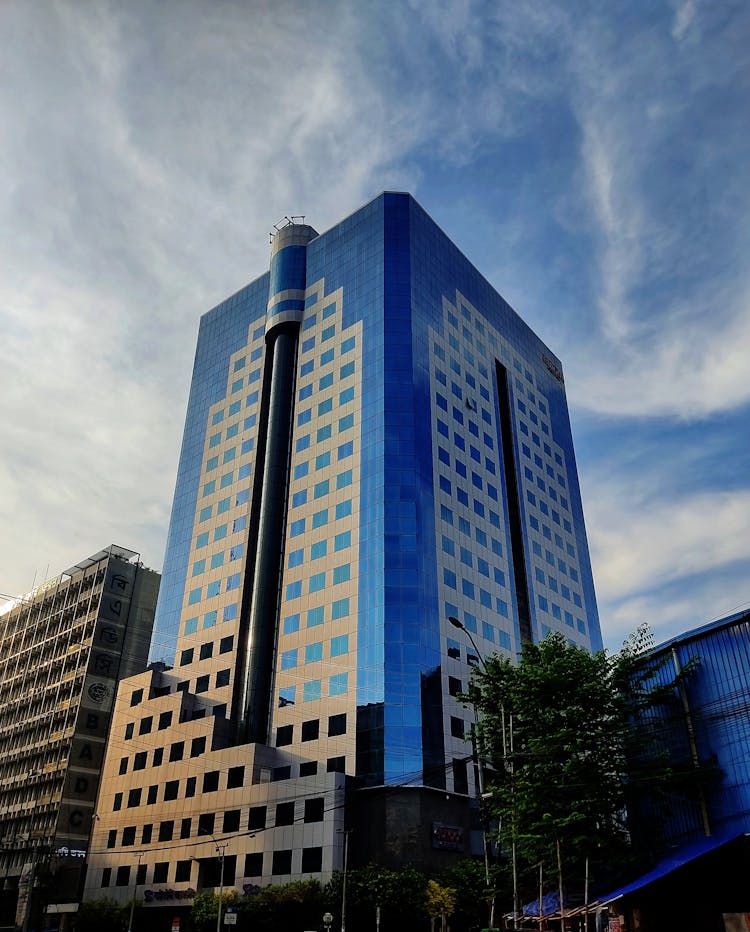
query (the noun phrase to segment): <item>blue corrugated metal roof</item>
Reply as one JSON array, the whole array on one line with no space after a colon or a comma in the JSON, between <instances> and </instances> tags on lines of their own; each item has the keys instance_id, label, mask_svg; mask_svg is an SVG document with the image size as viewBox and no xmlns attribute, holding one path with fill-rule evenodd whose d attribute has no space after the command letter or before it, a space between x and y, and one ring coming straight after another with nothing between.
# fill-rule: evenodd
<instances>
[{"instance_id":1,"label":"blue corrugated metal roof","mask_svg":"<svg viewBox=\"0 0 750 932\"><path fill-rule=\"evenodd\" d=\"M597 898L597 903L604 904L612 901L643 888L702 856L734 841L744 835L733 835L735 836L713 837L704 838L697 842L685 847L667 857L654 868L639 878L608 894Z\"/></svg>"},{"instance_id":2,"label":"blue corrugated metal roof","mask_svg":"<svg viewBox=\"0 0 750 932\"><path fill-rule=\"evenodd\" d=\"M726 626L732 625L746 617L750 616L750 610L745 609L733 614L710 622L676 636L654 647L649 653L654 654L660 653L667 649Z\"/></svg>"}]
</instances>

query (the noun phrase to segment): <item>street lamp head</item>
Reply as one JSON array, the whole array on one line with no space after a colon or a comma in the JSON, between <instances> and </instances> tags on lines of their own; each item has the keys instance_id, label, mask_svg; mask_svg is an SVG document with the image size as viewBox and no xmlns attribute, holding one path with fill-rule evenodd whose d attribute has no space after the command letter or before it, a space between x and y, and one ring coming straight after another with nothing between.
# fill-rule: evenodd
<instances>
[{"instance_id":1,"label":"street lamp head","mask_svg":"<svg viewBox=\"0 0 750 932\"><path fill-rule=\"evenodd\" d=\"M457 617L453 616L448 616L448 620L451 625L461 630L466 630L464 625Z\"/></svg>"}]
</instances>

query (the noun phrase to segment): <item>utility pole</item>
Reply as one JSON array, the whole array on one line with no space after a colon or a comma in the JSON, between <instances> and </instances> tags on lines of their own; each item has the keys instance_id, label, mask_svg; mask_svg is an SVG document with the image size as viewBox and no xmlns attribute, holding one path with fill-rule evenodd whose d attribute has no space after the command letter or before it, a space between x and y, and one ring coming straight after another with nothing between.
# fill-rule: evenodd
<instances>
[{"instance_id":1,"label":"utility pole","mask_svg":"<svg viewBox=\"0 0 750 932\"><path fill-rule=\"evenodd\" d=\"M472 703L474 715L474 724L471 732L473 756L475 757L477 766L480 816L482 827L485 873L485 879L487 895L491 895L489 911L489 927L494 929L495 901L495 895L490 874L490 846L484 809L485 786L483 760L480 753L478 727L479 719L476 703ZM448 620L451 625L463 631L468 637L485 672L487 671L486 663L471 633L460 620L454 616L449 616Z\"/></svg>"},{"instance_id":2,"label":"utility pole","mask_svg":"<svg viewBox=\"0 0 750 932\"><path fill-rule=\"evenodd\" d=\"M345 932L346 924L346 892L347 880L348 858L348 851L349 835L352 829L343 829L344 839L344 868L343 873L342 896L341 927L341 932Z\"/></svg>"},{"instance_id":3,"label":"utility pole","mask_svg":"<svg viewBox=\"0 0 750 932\"><path fill-rule=\"evenodd\" d=\"M138 875L142 857L144 856L142 851L138 856L138 860L134 882L133 892L130 909L128 925L128 932L132 932L133 921L135 904L137 895Z\"/></svg>"},{"instance_id":4,"label":"utility pole","mask_svg":"<svg viewBox=\"0 0 750 932\"><path fill-rule=\"evenodd\" d=\"M214 840L217 852L220 856L220 879L218 903L217 918L217 932L221 932L222 907L224 874L224 868L225 852L227 847L227 843L220 845Z\"/></svg>"}]
</instances>

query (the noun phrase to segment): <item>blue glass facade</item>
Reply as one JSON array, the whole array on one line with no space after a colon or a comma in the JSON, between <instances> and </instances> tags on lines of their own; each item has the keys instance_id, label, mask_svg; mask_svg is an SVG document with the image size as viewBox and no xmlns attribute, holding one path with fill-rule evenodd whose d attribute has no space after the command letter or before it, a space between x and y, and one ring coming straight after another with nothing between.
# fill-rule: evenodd
<instances>
[{"instance_id":1,"label":"blue glass facade","mask_svg":"<svg viewBox=\"0 0 750 932\"><path fill-rule=\"evenodd\" d=\"M265 320L269 277L267 273L227 299L201 318L170 522L168 533L161 588L149 660L173 663L179 632L180 616L189 573L189 563L194 531L196 504L200 494L204 443L211 427L208 415L210 407L224 397L230 356L248 341L248 331L263 326Z\"/></svg>"},{"instance_id":2,"label":"blue glass facade","mask_svg":"<svg viewBox=\"0 0 750 932\"><path fill-rule=\"evenodd\" d=\"M297 321L288 460L285 512L270 538L281 554L279 579L263 581L278 591L267 731L269 744L283 731L284 746L308 757L340 761L345 771L369 786L411 782L463 795L473 791L462 722L468 713L456 698L476 661L471 646L447 619L459 617L486 655L496 650L515 657L523 640L559 629L576 644L597 650L601 645L561 364L408 194L385 193L306 245L296 243L277 254L268 273L204 316L201 325L172 516L152 657L169 659L176 643L217 622L241 637L260 585L253 577L265 451L273 351L266 327ZM207 579L202 549L228 533L243 557ZM333 714L347 717L346 733L318 746L305 741L303 725ZM238 449L244 466L230 470ZM222 479L233 494L222 499ZM235 700L229 716L242 716Z\"/></svg>"}]
</instances>

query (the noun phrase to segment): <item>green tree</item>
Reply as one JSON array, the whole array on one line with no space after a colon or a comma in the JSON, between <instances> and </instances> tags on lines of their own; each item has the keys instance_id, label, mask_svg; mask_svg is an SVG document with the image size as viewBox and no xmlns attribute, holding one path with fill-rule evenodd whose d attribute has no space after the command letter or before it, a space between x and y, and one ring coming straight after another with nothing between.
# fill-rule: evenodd
<instances>
[{"instance_id":1,"label":"green tree","mask_svg":"<svg viewBox=\"0 0 750 932\"><path fill-rule=\"evenodd\" d=\"M277 932L281 929L294 932L317 927L324 911L323 891L319 882L314 879L306 879L257 889L255 893L241 897L238 904L238 909L240 920L240 929L251 929L255 932Z\"/></svg>"},{"instance_id":2,"label":"green tree","mask_svg":"<svg viewBox=\"0 0 750 932\"><path fill-rule=\"evenodd\" d=\"M210 932L210 930L215 929L218 915L218 895L208 890L197 894L193 900L191 917L194 928L200 932ZM228 904L238 904L239 896L234 888L223 891L222 900L222 912Z\"/></svg>"},{"instance_id":3,"label":"green tree","mask_svg":"<svg viewBox=\"0 0 750 932\"><path fill-rule=\"evenodd\" d=\"M399 928L405 915L414 920L424 916L425 893L427 881L423 874L410 866L397 870L392 870L376 865L370 865L347 872L347 925L353 928L374 928L377 908L381 908L381 928ZM325 889L326 907L338 918L341 912L343 874L337 871Z\"/></svg>"},{"instance_id":4,"label":"green tree","mask_svg":"<svg viewBox=\"0 0 750 932\"><path fill-rule=\"evenodd\" d=\"M130 905L122 905L108 898L101 898L82 902L75 917L74 924L76 932L100 932L104 929L114 932L126 932Z\"/></svg>"},{"instance_id":5,"label":"green tree","mask_svg":"<svg viewBox=\"0 0 750 932\"><path fill-rule=\"evenodd\" d=\"M456 902L451 921L451 929L481 929L488 925L489 900L483 859L464 858L442 873L439 878L441 884L456 890ZM507 871L502 870L499 864L492 863L490 867L490 882L492 890L497 892L496 903L506 903L510 901L511 886ZM495 922L499 923L499 914Z\"/></svg>"},{"instance_id":6,"label":"green tree","mask_svg":"<svg viewBox=\"0 0 750 932\"><path fill-rule=\"evenodd\" d=\"M589 860L591 884L612 880L612 868L627 863L630 851L625 815L626 796L637 785L641 790L647 785L646 755L642 754L640 770L632 757L633 744L646 739L639 726L646 711L673 696L677 680L672 678L666 686L655 685L656 665L648 659L649 632L641 627L618 655L591 653L569 644L563 635L554 632L539 644L525 644L518 666L497 656L488 658L486 670L476 670L468 694L481 713L480 738L484 755L495 767L491 790L491 805L499 821L501 846L507 854L515 845L521 880L529 879L529 890L521 889L522 896L533 896L536 865L542 863L545 876L557 876L558 848L566 874L582 887L585 859ZM668 759L651 755L656 764L649 779L667 781L673 776Z\"/></svg>"},{"instance_id":7,"label":"green tree","mask_svg":"<svg viewBox=\"0 0 750 932\"><path fill-rule=\"evenodd\" d=\"M441 917L441 932L445 932L447 925L447 920L455 911L457 900L457 894L455 889L440 884L436 881L431 879L427 883L425 894L426 904L425 902L426 911L431 920L432 927L434 930L435 918Z\"/></svg>"}]
</instances>

